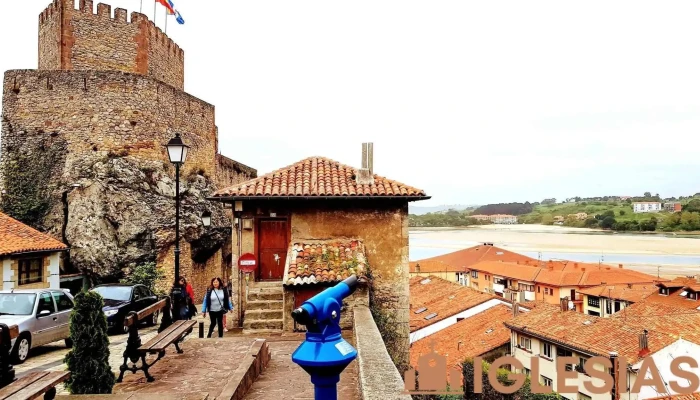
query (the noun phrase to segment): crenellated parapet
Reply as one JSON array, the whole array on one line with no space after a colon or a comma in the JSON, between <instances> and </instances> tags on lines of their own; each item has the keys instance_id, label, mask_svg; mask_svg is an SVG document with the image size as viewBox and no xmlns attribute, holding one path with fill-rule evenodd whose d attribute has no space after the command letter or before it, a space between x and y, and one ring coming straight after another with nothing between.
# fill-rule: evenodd
<instances>
[{"instance_id":1,"label":"crenellated parapet","mask_svg":"<svg viewBox=\"0 0 700 400\"><path fill-rule=\"evenodd\" d=\"M110 70L148 75L180 89L184 89L184 51L145 15L137 12L128 13L126 9L116 8L113 13L110 5L102 3L97 4L96 11L92 0L81 0L77 9L72 0L55 0L39 15L39 69L84 70Z\"/></svg>"}]
</instances>

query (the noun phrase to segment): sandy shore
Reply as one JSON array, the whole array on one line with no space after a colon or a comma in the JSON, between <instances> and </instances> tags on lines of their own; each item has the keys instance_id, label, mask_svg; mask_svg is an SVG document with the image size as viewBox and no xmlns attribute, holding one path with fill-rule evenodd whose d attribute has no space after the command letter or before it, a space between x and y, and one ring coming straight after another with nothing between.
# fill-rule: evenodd
<instances>
[{"instance_id":1,"label":"sandy shore","mask_svg":"<svg viewBox=\"0 0 700 400\"><path fill-rule=\"evenodd\" d=\"M556 226L526 225L485 225L466 229L452 228L417 228L411 229L412 236L422 242L430 243L429 247L461 249L484 241L515 251L545 251L574 253L674 255L700 255L700 239L688 238L673 238L656 235L611 234L596 230L580 228L571 228Z\"/></svg>"}]
</instances>

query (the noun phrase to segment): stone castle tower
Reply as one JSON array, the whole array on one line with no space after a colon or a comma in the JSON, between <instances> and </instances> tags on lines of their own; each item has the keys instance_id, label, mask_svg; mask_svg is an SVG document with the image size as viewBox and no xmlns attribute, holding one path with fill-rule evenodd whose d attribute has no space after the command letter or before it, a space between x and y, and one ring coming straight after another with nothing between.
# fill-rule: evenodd
<instances>
[{"instance_id":1,"label":"stone castle tower","mask_svg":"<svg viewBox=\"0 0 700 400\"><path fill-rule=\"evenodd\" d=\"M71 247L68 265L97 276L114 278L143 262L156 261L172 279L174 235L174 171L163 145L178 132L191 148L186 163L181 170L182 216L181 270L201 292L210 277L226 275L230 252L229 215L221 206L204 200L214 189L256 177L256 171L219 154L214 106L184 92L184 52L143 14L134 12L128 17L126 10L98 4L95 13L92 0L81 0L77 10L73 0L55 0L39 16L38 70L9 70L4 75L0 163L0 207L9 214L53 235ZM212 212L212 227L202 227L200 216L204 211Z\"/></svg>"}]
</instances>

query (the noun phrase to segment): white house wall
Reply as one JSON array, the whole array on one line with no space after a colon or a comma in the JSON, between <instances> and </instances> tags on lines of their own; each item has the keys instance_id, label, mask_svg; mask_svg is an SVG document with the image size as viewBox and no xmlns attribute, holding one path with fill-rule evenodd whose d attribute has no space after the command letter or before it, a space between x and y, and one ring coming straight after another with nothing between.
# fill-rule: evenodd
<instances>
[{"instance_id":1,"label":"white house wall","mask_svg":"<svg viewBox=\"0 0 700 400\"><path fill-rule=\"evenodd\" d=\"M2 265L3 283L3 290L9 290L14 288L14 274L11 267L12 261L9 257L1 260Z\"/></svg>"},{"instance_id":2,"label":"white house wall","mask_svg":"<svg viewBox=\"0 0 700 400\"><path fill-rule=\"evenodd\" d=\"M458 318L468 318L493 307L499 305L504 305L511 306L511 304L505 301L496 299L493 299L479 305L466 310L418 330L410 334L410 343L414 343L418 340L425 338L456 323ZM525 312L530 311L520 306L520 310Z\"/></svg>"},{"instance_id":3,"label":"white house wall","mask_svg":"<svg viewBox=\"0 0 700 400\"><path fill-rule=\"evenodd\" d=\"M645 386L641 388L636 400L644 400L659 397L679 394L670 388L669 382L679 379L672 374L670 366L673 359L682 356L687 356L700 361L700 346L680 338L679 340L668 346L654 353L650 356L654 361L658 369L663 381L667 385L666 393L658 393L653 386ZM700 368L691 368L687 365L683 365L682 368L688 371L692 371L696 376L700 376ZM633 370L638 371L641 366L641 361L633 366ZM680 386L688 386L687 380L680 380ZM650 372L646 376L651 377Z\"/></svg>"},{"instance_id":4,"label":"white house wall","mask_svg":"<svg viewBox=\"0 0 700 400\"><path fill-rule=\"evenodd\" d=\"M49 268L48 266L49 276L48 280L50 288L59 289L60 287L60 258L59 253L54 253L49 256Z\"/></svg>"}]
</instances>

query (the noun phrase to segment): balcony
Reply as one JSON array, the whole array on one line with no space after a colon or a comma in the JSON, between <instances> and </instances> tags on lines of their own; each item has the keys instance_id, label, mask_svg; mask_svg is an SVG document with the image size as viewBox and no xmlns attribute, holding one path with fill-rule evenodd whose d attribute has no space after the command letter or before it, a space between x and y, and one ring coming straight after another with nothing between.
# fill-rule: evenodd
<instances>
[{"instance_id":1,"label":"balcony","mask_svg":"<svg viewBox=\"0 0 700 400\"><path fill-rule=\"evenodd\" d=\"M583 295L579 293L576 293L573 299L570 298L570 296L565 297L565 298L567 301L571 301L574 303L582 303L583 301Z\"/></svg>"}]
</instances>

